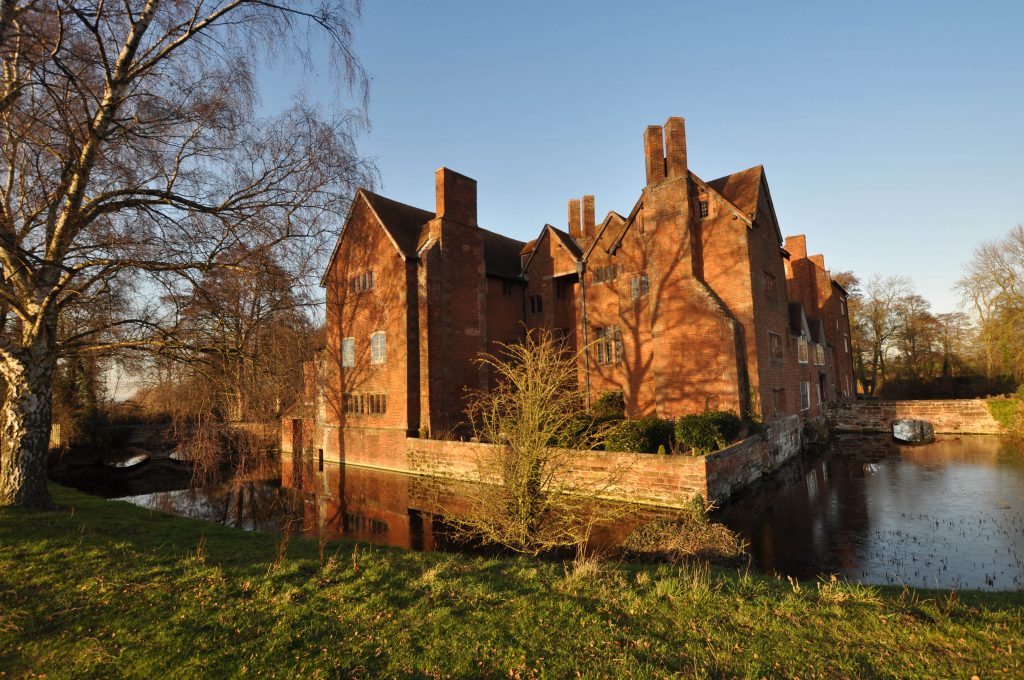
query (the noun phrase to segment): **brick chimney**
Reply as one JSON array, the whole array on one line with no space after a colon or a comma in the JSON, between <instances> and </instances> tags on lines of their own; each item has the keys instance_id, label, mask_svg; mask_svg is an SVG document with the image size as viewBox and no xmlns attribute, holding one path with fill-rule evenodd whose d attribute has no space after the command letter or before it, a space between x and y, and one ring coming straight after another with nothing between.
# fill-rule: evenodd
<instances>
[{"instance_id":1,"label":"brick chimney","mask_svg":"<svg viewBox=\"0 0 1024 680\"><path fill-rule=\"evenodd\" d=\"M582 199L582 231L584 238L592 239L595 235L595 201L593 195L584 195Z\"/></svg>"},{"instance_id":2,"label":"brick chimney","mask_svg":"<svg viewBox=\"0 0 1024 680\"><path fill-rule=\"evenodd\" d=\"M664 127L666 154L666 172L668 178L687 177L687 159L684 117L670 117Z\"/></svg>"},{"instance_id":3,"label":"brick chimney","mask_svg":"<svg viewBox=\"0 0 1024 680\"><path fill-rule=\"evenodd\" d=\"M785 250L789 252L791 256L791 260L805 259L807 256L806 239L805 235L787 236L784 245Z\"/></svg>"},{"instance_id":4,"label":"brick chimney","mask_svg":"<svg viewBox=\"0 0 1024 680\"><path fill-rule=\"evenodd\" d=\"M645 131L644 136L645 159L646 175L647 184L663 180L666 175L666 170L664 150L663 130L661 126L648 126Z\"/></svg>"},{"instance_id":5,"label":"brick chimney","mask_svg":"<svg viewBox=\"0 0 1024 680\"><path fill-rule=\"evenodd\" d=\"M473 227L477 226L477 184L475 180L447 168L443 167L436 171L435 176L436 204L436 217Z\"/></svg>"},{"instance_id":6,"label":"brick chimney","mask_svg":"<svg viewBox=\"0 0 1024 680\"><path fill-rule=\"evenodd\" d=\"M824 258L823 254L812 255L809 259L817 265L817 267L823 271L825 271L825 265Z\"/></svg>"},{"instance_id":7,"label":"brick chimney","mask_svg":"<svg viewBox=\"0 0 1024 680\"><path fill-rule=\"evenodd\" d=\"M575 239L579 240L582 236L581 227L581 204L580 199L570 199L568 202L568 214L569 234Z\"/></svg>"}]
</instances>

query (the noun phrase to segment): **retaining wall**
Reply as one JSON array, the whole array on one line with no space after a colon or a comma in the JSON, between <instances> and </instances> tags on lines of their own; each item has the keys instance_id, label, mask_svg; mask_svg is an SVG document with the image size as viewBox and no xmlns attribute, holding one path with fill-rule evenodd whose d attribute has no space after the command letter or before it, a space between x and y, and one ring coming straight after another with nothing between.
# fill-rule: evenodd
<instances>
[{"instance_id":1,"label":"retaining wall","mask_svg":"<svg viewBox=\"0 0 1024 680\"><path fill-rule=\"evenodd\" d=\"M568 452L571 462L563 472L569 484L585 489L601 488L602 495L634 502L665 506L683 506L697 493L719 502L793 457L801 449L801 421L794 415L774 422L759 433L720 451L703 456L640 454L608 451ZM495 482L498 473L488 470L484 461L493 460L493 445L459 441L407 438L381 451L378 444L369 448L355 438L344 437L348 445L341 447L327 447L326 461L461 480ZM282 449L288 468L292 470L292 453L286 433L282 438ZM288 486L293 475L282 474L283 483Z\"/></svg>"},{"instance_id":2,"label":"retaining wall","mask_svg":"<svg viewBox=\"0 0 1024 680\"><path fill-rule=\"evenodd\" d=\"M985 434L998 434L1001 426L992 416L984 399L967 400L915 400L883 401L869 400L839 403L829 407L828 418L838 432L891 432L893 421L903 419L918 419L927 421L932 424L936 433Z\"/></svg>"}]
</instances>

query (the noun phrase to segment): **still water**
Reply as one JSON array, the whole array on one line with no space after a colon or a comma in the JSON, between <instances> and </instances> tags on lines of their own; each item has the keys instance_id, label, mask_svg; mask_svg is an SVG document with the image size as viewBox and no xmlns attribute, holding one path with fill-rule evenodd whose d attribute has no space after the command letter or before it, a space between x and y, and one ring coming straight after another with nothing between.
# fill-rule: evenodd
<instances>
[{"instance_id":1,"label":"still water","mask_svg":"<svg viewBox=\"0 0 1024 680\"><path fill-rule=\"evenodd\" d=\"M754 563L763 570L804 578L827 573L868 584L896 584L947 589L1024 590L1024 452L1019 444L992 437L948 437L925 446L899 446L886 437L842 437L823 455L799 460L736 497L714 517L746 537Z\"/></svg>"},{"instance_id":2,"label":"still water","mask_svg":"<svg viewBox=\"0 0 1024 680\"><path fill-rule=\"evenodd\" d=\"M746 537L754 564L766 571L806 578L830 573L867 584L901 584L948 589L1024 590L1024 452L1018 445L991 437L957 437L918 447L898 446L886 437L843 437L825 453L798 459L738 496L713 517ZM461 484L391 472L327 464L322 472L285 471L286 488L266 482L235 482L217 487L133 495L122 500L158 510L252 530L282 531L285 527L309 535L342 536L383 545L422 550L451 548L437 510L458 508ZM639 524L672 511L639 507L630 517L597 533L594 545L617 545Z\"/></svg>"}]
</instances>

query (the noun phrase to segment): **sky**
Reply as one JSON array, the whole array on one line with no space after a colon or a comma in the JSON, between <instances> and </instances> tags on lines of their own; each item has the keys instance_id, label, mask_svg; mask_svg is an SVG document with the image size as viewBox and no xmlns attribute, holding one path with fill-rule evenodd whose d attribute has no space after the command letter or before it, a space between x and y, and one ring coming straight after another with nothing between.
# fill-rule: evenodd
<instances>
[{"instance_id":1,"label":"sky","mask_svg":"<svg viewBox=\"0 0 1024 680\"><path fill-rule=\"evenodd\" d=\"M355 50L370 76L369 127L358 139L360 152L375 159L381 175L379 194L433 211L435 170L444 165L478 180L478 220L483 227L524 240L535 237L545 223L566 227L568 199L594 193L599 221L610 209L628 215L644 184L642 131L673 116L685 116L690 170L707 180L760 164L764 166L783 235L806 233L810 252L822 252L831 271L853 270L864 281L875 275L907 275L938 312L954 311L960 303L953 286L978 243L1001 236L1024 218L1024 2L688 2L367 2L355 33ZM333 109L358 103L332 84L324 60L315 58L310 72L293 62L264 67L260 75L263 111L273 114L299 93Z\"/></svg>"}]
</instances>

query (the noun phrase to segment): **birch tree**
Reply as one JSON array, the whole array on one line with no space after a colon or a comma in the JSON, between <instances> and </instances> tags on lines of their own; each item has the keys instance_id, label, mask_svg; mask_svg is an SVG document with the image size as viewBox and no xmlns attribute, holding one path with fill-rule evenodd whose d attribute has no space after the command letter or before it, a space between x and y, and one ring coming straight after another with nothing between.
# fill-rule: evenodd
<instances>
[{"instance_id":1,"label":"birch tree","mask_svg":"<svg viewBox=\"0 0 1024 680\"><path fill-rule=\"evenodd\" d=\"M343 0L316 5L288 0L0 0L0 370L6 387L0 432L0 504L51 507L45 476L54 370L59 357L117 348L162 351L186 341L176 336L177 311L161 301L169 288L181 294L217 268L245 270L260 266L248 254L289 263L314 261L343 215L352 188L365 183L370 169L355 155L352 135L363 114L326 116L300 103L273 120L257 118L254 68L267 53L287 54L307 64L313 39L331 46L334 83L364 97L356 112L365 110L366 76L353 52L351 28L359 7ZM78 323L70 336L60 332L62 314L72 307L100 309L108 293L131 291L129 304Z\"/></svg>"}]
</instances>

